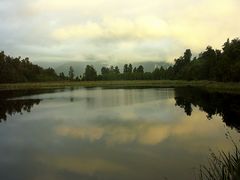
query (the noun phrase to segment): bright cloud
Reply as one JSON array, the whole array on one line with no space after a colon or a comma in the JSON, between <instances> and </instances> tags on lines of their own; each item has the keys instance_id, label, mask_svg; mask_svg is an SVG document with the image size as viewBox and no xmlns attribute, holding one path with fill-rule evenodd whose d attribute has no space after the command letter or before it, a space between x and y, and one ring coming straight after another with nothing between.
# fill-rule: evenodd
<instances>
[{"instance_id":1,"label":"bright cloud","mask_svg":"<svg viewBox=\"0 0 240 180\"><path fill-rule=\"evenodd\" d=\"M14 1L1 0L0 5L0 32L1 36L0 49L12 55L30 56L31 60L73 60L82 61L91 56L94 60L135 61L143 61L147 60L162 61L162 60L172 62L174 58L180 56L186 48L191 48L194 53L198 53L204 49L207 45L211 45L219 49L227 38L232 38L239 37L240 28L240 24L236 22L236 17L240 16L238 9L240 2L237 0L214 0L210 1L206 0L184 0L180 1L168 0L161 0L157 1L153 0L133 0L129 1L121 0L91 0L87 1L77 0L38 0L34 1L26 0L12 0Z\"/></svg>"},{"instance_id":2,"label":"bright cloud","mask_svg":"<svg viewBox=\"0 0 240 180\"><path fill-rule=\"evenodd\" d=\"M157 39L165 36L167 33L166 23L155 17L143 17L133 20L124 19L119 18L115 18L108 17L110 18L105 18L102 22L98 23L92 22L88 22L84 24L75 25L71 26L66 26L58 29L53 32L54 38L61 40L68 40L68 39L72 40L77 38L82 39L90 39L110 41L127 41L131 40L133 41L138 40L153 39Z\"/></svg>"}]
</instances>

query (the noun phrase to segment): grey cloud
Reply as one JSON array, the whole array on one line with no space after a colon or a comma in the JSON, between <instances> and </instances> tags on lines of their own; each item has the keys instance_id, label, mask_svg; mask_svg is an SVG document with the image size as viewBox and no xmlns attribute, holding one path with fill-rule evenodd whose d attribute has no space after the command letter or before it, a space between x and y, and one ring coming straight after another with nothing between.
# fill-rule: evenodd
<instances>
[{"instance_id":1,"label":"grey cloud","mask_svg":"<svg viewBox=\"0 0 240 180\"><path fill-rule=\"evenodd\" d=\"M152 60L157 61L162 60L173 61L174 57L179 57L186 48L192 48L194 53L197 53L205 48L209 44L219 49L223 42L228 38L234 38L239 36L240 26L235 20L240 14L237 8L240 5L238 0L215 0L211 1L203 0L200 1L190 0L177 1L173 0L163 0L159 1L151 0L147 2L143 0L122 1L102 0L77 1L73 0L64 1L52 0L53 1L41 0L32 1L28 0L0 0L0 33L1 37L0 46L0 50L4 50L8 53L15 56L30 56L31 60L56 60L69 59L73 60L96 59L117 61L124 59L129 59L133 61L146 60ZM64 39L53 37L54 32L62 29L66 36ZM148 19L142 21L141 17L147 17ZM110 18L106 23L104 20Z\"/></svg>"}]
</instances>

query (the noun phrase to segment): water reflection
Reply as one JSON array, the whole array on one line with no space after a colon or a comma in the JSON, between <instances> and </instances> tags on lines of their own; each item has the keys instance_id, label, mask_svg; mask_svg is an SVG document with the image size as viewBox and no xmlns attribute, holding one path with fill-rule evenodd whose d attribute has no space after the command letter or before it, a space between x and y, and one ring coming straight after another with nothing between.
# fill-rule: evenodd
<instances>
[{"instance_id":1,"label":"water reflection","mask_svg":"<svg viewBox=\"0 0 240 180\"><path fill-rule=\"evenodd\" d=\"M195 176L193 168L198 168L200 164L204 164L207 160L210 148L216 151L221 150L232 150L232 144L225 139L225 130L230 131L235 139L240 135L235 129L228 128L221 120L223 116L225 124L236 127L231 118L226 112L227 108L221 108L223 104L232 101L235 109L228 111L236 114L232 117L237 118L239 108L237 95L227 95L203 92L195 89L161 89L157 88L145 89L110 89L94 88L88 89L80 88L49 92L25 94L16 96L8 95L0 100L5 104L0 108L2 113L6 115L10 112L28 112L21 115L15 114L6 117L11 123L0 127L0 179L21 179L25 180L40 179L55 179L60 180L73 179L140 180L150 179L154 180L165 179L192 180ZM207 119L211 117L211 122ZM10 110L3 110L5 108Z\"/></svg>"},{"instance_id":2,"label":"water reflection","mask_svg":"<svg viewBox=\"0 0 240 180\"><path fill-rule=\"evenodd\" d=\"M23 114L21 113L26 112L30 113L34 105L39 105L39 104L41 101L42 100L37 98L33 99L23 98L18 99L18 97L22 97L27 96L39 94L50 93L56 92L56 90L12 90L10 91L0 91L0 122L8 120L7 119L7 115L11 115L10 116L17 114ZM57 91L61 91L63 90L59 90Z\"/></svg>"},{"instance_id":3,"label":"water reflection","mask_svg":"<svg viewBox=\"0 0 240 180\"><path fill-rule=\"evenodd\" d=\"M192 106L199 107L200 110L206 112L207 114L207 118L211 120L213 115L218 115L222 117L223 122L224 122L229 126L233 128L233 127L240 131L240 95L229 94L223 93L218 93L208 92L200 89L194 88L180 88L175 90L175 95L176 105L184 109L185 113L190 116L191 116L192 112L193 111Z\"/></svg>"},{"instance_id":4,"label":"water reflection","mask_svg":"<svg viewBox=\"0 0 240 180\"><path fill-rule=\"evenodd\" d=\"M159 91L152 91L156 94L153 96L146 95L146 89L138 89L137 93L135 89L131 88L127 90L121 89L115 89L115 91L118 95L116 96L110 93L108 94L102 92L110 90L111 89L106 89L103 91L99 88L86 88L84 92L80 98L79 95L79 88L69 88L71 89L51 90L31 90L9 91L1 91L0 96L0 123L2 120L7 121L7 115L13 115L17 113L21 113L25 111L30 112L32 107L39 104L42 99L46 99L46 94L49 99L54 99L58 98L64 101L69 98L70 102L79 101L85 101L88 107L88 108L108 106L111 107L122 105L129 105L138 103L142 103L154 100L155 96L162 99L168 99L174 97L175 101L175 105L180 107L184 109L185 113L189 116L191 116L194 107L199 107L199 110L203 111L207 113L207 118L211 120L213 115L218 115L222 117L223 122L225 122L227 126L233 127L240 131L240 95L229 94L223 93L218 93L208 92L200 89L194 88L178 88L173 91L166 89L162 89ZM100 90L102 93L101 101L95 99L97 90ZM13 98L28 96L28 98L30 94L32 98L15 99ZM56 94L61 94L61 96L56 96Z\"/></svg>"},{"instance_id":5,"label":"water reflection","mask_svg":"<svg viewBox=\"0 0 240 180\"><path fill-rule=\"evenodd\" d=\"M0 100L0 122L2 122L2 120L6 121L7 119L7 115L9 115L11 116L17 113L23 114L21 113L24 111L30 113L31 109L34 105L38 105L39 104L41 100L39 99L28 99L26 100Z\"/></svg>"}]
</instances>

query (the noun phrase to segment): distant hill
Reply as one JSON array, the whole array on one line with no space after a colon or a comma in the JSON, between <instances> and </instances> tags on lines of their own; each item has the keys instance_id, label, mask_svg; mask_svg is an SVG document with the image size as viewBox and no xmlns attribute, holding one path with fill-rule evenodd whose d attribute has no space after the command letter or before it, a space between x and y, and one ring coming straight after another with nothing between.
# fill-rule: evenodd
<instances>
[{"instance_id":1,"label":"distant hill","mask_svg":"<svg viewBox=\"0 0 240 180\"><path fill-rule=\"evenodd\" d=\"M113 65L114 66L118 66L121 72L123 71L123 67L125 63L110 64L105 62L93 61L86 61L84 62L68 62L61 64L63 65L55 66L54 68L57 73L64 72L65 75L67 75L69 70L69 67L72 66L76 75L82 75L84 72L86 65L93 65L99 75L101 72L101 68L104 66L109 66ZM147 72L151 72L156 68L154 67L159 67L163 66L165 68L169 67L172 64L165 62L158 62L148 61L146 62L140 62L130 63L134 66L132 67L137 67L140 65L142 65L144 67L144 71Z\"/></svg>"}]
</instances>

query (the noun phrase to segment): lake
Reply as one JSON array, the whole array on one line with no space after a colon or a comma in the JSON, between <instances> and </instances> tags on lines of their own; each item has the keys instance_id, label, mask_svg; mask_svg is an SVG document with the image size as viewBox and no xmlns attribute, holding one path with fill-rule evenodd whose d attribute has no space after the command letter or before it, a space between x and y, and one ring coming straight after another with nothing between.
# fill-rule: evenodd
<instances>
[{"instance_id":1,"label":"lake","mask_svg":"<svg viewBox=\"0 0 240 180\"><path fill-rule=\"evenodd\" d=\"M68 89L34 91L0 91L0 98L0 179L7 180L17 179L22 180L40 180L44 179L59 180L72 179L103 180L154 180L165 179L192 180L198 176L200 164L206 164L210 153L222 150L227 152L233 150L233 144L225 135L229 133L234 140L239 140L240 124L240 96L231 94L211 93L196 88L180 88L176 89L158 88L130 88L126 89L86 88L68 88Z\"/></svg>"}]
</instances>

